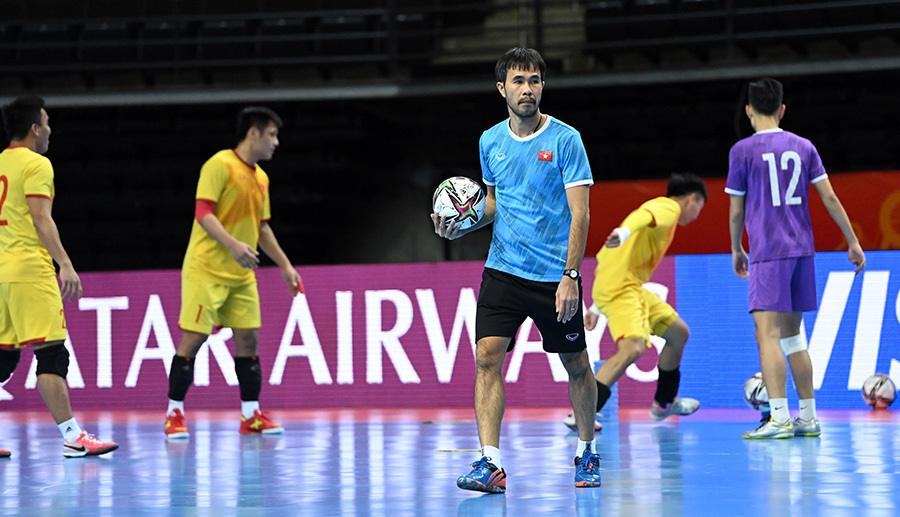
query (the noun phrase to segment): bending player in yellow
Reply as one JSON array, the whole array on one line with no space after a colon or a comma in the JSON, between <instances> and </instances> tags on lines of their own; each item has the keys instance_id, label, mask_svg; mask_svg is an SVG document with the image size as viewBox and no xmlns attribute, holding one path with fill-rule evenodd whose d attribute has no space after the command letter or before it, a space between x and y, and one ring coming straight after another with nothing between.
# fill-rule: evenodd
<instances>
[{"instance_id":1,"label":"bending player in yellow","mask_svg":"<svg viewBox=\"0 0 900 517\"><path fill-rule=\"evenodd\" d=\"M598 388L596 430L600 430L599 413L610 397L612 386L631 364L637 361L651 345L650 334L662 336L667 341L659 355L657 388L650 414L655 421L674 415L688 415L699 409L699 402L694 399L677 397L680 380L679 368L689 329L673 308L643 286L651 277L673 240L677 226L685 226L697 218L708 197L706 186L701 178L690 174L674 174L669 180L666 197L657 197L646 202L627 216L620 226L612 231L598 255L592 295L594 303L584 317L585 326L589 331L594 329L601 313L606 316L610 333L617 344L617 352L603 363L595 376ZM570 415L563 422L574 430L574 418Z\"/></svg>"},{"instance_id":2,"label":"bending player in yellow","mask_svg":"<svg viewBox=\"0 0 900 517\"><path fill-rule=\"evenodd\" d=\"M232 328L236 346L235 367L240 389L242 417L240 433L280 434L284 431L282 426L269 420L259 407L262 376L258 354L258 329L261 325L259 294L254 269L259 263L257 245L277 264L292 296L302 290L301 278L278 243L270 226L269 179L257 162L271 159L277 146L281 119L269 108L254 107L241 110L238 119L237 148L220 151L210 158L201 169L196 196L195 217L182 271L182 304L179 323L183 336L171 365L169 381L169 401L165 431L167 439L188 438L189 432L184 421L184 397L193 380L194 357L215 327Z\"/></svg>"},{"instance_id":3,"label":"bending player in yellow","mask_svg":"<svg viewBox=\"0 0 900 517\"><path fill-rule=\"evenodd\" d=\"M32 345L37 362L37 388L64 438L63 456L78 457L105 454L119 447L115 442L102 442L80 428L72 412L66 379L70 356L64 345L67 336L62 298L81 298L82 291L81 282L61 242L56 224L51 215L53 199L55 195L54 172L50 160L42 155L48 151L51 131L43 99L36 96L24 96L3 107L3 122L11 143L0 155L0 382L4 382L11 376L19 361L22 347ZM62 291L57 281L53 260L58 264ZM10 457L9 451L0 448L0 457Z\"/></svg>"}]
</instances>

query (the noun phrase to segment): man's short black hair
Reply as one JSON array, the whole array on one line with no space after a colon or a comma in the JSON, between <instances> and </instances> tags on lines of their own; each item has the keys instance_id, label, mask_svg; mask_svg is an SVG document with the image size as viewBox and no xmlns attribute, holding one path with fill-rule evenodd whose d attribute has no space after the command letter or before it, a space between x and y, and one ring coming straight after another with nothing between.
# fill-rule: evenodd
<instances>
[{"instance_id":1,"label":"man's short black hair","mask_svg":"<svg viewBox=\"0 0 900 517\"><path fill-rule=\"evenodd\" d=\"M42 121L42 114L41 112L45 105L44 99L36 95L28 95L19 97L2 108L2 116L4 128L9 140L19 140L25 138L34 124L41 125Z\"/></svg>"},{"instance_id":2,"label":"man's short black hair","mask_svg":"<svg viewBox=\"0 0 900 517\"><path fill-rule=\"evenodd\" d=\"M748 90L748 100L752 108L761 115L771 116L777 114L783 103L783 84L776 80L771 78L763 78L749 83Z\"/></svg>"},{"instance_id":3,"label":"man's short black hair","mask_svg":"<svg viewBox=\"0 0 900 517\"><path fill-rule=\"evenodd\" d=\"M280 129L282 125L282 119L271 109L264 107L247 107L240 111L238 115L237 130L237 141L240 142L246 137L247 133L251 127L255 127L261 131L265 130L270 122L274 123Z\"/></svg>"},{"instance_id":4,"label":"man's short black hair","mask_svg":"<svg viewBox=\"0 0 900 517\"><path fill-rule=\"evenodd\" d=\"M505 83L509 69L517 69L527 70L532 67L539 70L542 82L545 78L546 64L539 52L533 49L521 47L515 47L508 50L497 62L495 68L496 82Z\"/></svg>"},{"instance_id":5,"label":"man's short black hair","mask_svg":"<svg viewBox=\"0 0 900 517\"><path fill-rule=\"evenodd\" d=\"M708 199L708 194L706 186L702 178L696 175L688 173L677 173L672 175L668 183L667 190L667 197L673 197L687 195L694 193L701 195L705 203Z\"/></svg>"}]
</instances>

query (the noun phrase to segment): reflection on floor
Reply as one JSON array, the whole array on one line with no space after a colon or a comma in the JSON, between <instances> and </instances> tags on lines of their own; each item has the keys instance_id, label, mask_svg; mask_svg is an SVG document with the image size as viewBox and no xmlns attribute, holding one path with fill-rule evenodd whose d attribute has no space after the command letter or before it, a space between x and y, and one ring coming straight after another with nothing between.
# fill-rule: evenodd
<instances>
[{"instance_id":1,"label":"reflection on floor","mask_svg":"<svg viewBox=\"0 0 900 517\"><path fill-rule=\"evenodd\" d=\"M82 425L101 438L119 441L120 450L103 457L64 460L58 431L45 412L5 412L0 427L0 446L13 451L13 458L0 460L0 514L63 515L264 515L461 515L693 516L698 515L900 515L900 419L891 411L820 411L823 437L752 441L741 439L741 432L756 427L756 414L748 410L702 409L691 417L652 423L644 410L621 410L617 421L606 422L599 440L603 486L596 489L574 488L572 463L577 437L560 423L567 409L512 409L507 410L502 435L503 462L509 476L506 495L485 495L456 489L455 478L467 471L478 445L472 409L271 411L271 416L288 429L282 437L239 436L234 411L189 411L190 441L165 442L159 412L78 412Z\"/></svg>"}]
</instances>

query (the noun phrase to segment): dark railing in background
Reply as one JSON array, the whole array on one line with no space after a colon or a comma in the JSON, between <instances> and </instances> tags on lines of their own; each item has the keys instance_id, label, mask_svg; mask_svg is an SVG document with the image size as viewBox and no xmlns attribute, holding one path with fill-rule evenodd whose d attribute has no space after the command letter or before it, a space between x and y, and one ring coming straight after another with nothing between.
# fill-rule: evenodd
<instances>
[{"instance_id":1,"label":"dark railing in background","mask_svg":"<svg viewBox=\"0 0 900 517\"><path fill-rule=\"evenodd\" d=\"M462 79L475 74L471 63L491 63L504 48L522 44L539 48L563 76L691 69L712 70L764 63L880 59L866 68L900 68L900 0L797 1L747 0L485 0L400 0L296 2L278 1L89 0L81 1L37 0L18 2L0 1L0 78L0 85L15 89L86 91L180 86L265 85L284 79L298 85L337 81L347 83L395 82L447 76Z\"/></svg>"}]
</instances>

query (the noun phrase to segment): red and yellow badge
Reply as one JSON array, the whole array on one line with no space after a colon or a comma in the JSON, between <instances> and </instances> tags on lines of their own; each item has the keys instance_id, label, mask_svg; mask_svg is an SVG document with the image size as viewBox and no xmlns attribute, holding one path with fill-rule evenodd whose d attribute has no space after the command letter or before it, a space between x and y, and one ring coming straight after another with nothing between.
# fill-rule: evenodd
<instances>
[{"instance_id":1,"label":"red and yellow badge","mask_svg":"<svg viewBox=\"0 0 900 517\"><path fill-rule=\"evenodd\" d=\"M552 162L553 156L553 152L549 151L539 151L538 155L538 159L539 161L543 161Z\"/></svg>"}]
</instances>

